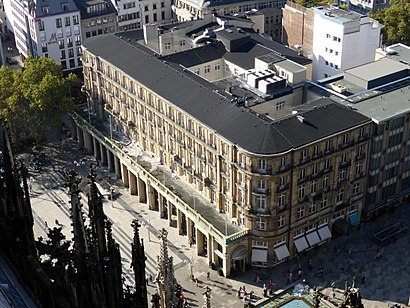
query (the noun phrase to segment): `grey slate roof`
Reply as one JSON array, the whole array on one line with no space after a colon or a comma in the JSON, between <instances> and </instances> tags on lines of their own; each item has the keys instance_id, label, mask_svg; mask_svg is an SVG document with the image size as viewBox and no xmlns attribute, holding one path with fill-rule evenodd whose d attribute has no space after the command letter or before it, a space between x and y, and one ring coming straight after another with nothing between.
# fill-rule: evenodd
<instances>
[{"instance_id":1,"label":"grey slate roof","mask_svg":"<svg viewBox=\"0 0 410 308\"><path fill-rule=\"evenodd\" d=\"M311 60L307 58L302 55L300 55L295 51L279 43L265 37L260 34L254 33L255 34L251 34L251 39L258 43L271 49L290 60L302 65L306 65L312 63L312 60Z\"/></svg>"},{"instance_id":2,"label":"grey slate roof","mask_svg":"<svg viewBox=\"0 0 410 308\"><path fill-rule=\"evenodd\" d=\"M254 68L255 64L255 58L272 53L272 50L269 49L252 41L249 41L235 50L230 52L226 54L224 58L228 61L233 63L245 69L250 69Z\"/></svg>"},{"instance_id":3,"label":"grey slate roof","mask_svg":"<svg viewBox=\"0 0 410 308\"><path fill-rule=\"evenodd\" d=\"M78 9L73 1L74 0L46 0L44 1L39 1L38 0L36 4L33 3L35 10L35 16L36 18L66 13L78 11ZM68 4L68 11L64 12L62 6L62 4ZM49 9L49 14L44 14L42 9L46 7L50 8Z\"/></svg>"},{"instance_id":4,"label":"grey slate roof","mask_svg":"<svg viewBox=\"0 0 410 308\"><path fill-rule=\"evenodd\" d=\"M369 121L369 119L345 107L334 104L306 112L306 119L314 126L308 126L298 121L294 116L276 123L269 122L244 109L236 107L224 96L211 90L204 83L199 83L180 70L173 68L162 60L148 54L136 44L131 44L114 35L92 37L84 41L82 45L92 53L104 59L165 99L171 102L228 140L244 150L254 153L265 154L281 153L290 149L330 135L341 130Z\"/></svg>"},{"instance_id":5,"label":"grey slate roof","mask_svg":"<svg viewBox=\"0 0 410 308\"><path fill-rule=\"evenodd\" d=\"M173 62L178 63L188 68L194 66L204 63L219 59L221 59L227 52L223 44L219 42L214 42L216 43L206 45L201 47L191 49L187 51L176 53L162 57L160 59L164 60Z\"/></svg>"}]
</instances>

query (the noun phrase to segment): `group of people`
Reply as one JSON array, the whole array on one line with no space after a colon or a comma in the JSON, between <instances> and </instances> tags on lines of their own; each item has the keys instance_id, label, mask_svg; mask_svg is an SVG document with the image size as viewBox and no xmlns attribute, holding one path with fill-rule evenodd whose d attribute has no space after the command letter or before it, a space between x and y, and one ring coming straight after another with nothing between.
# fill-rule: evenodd
<instances>
[{"instance_id":1,"label":"group of people","mask_svg":"<svg viewBox=\"0 0 410 308\"><path fill-rule=\"evenodd\" d=\"M247 292L245 285L244 286L239 288L236 295L238 299L239 298L245 300L243 301L248 301L252 300L254 292L253 291Z\"/></svg>"}]
</instances>

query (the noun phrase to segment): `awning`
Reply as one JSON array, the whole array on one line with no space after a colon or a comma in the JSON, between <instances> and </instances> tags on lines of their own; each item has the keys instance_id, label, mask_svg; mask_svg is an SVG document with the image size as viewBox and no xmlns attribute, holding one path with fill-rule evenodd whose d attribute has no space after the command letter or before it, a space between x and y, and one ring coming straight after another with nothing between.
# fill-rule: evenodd
<instances>
[{"instance_id":1,"label":"awning","mask_svg":"<svg viewBox=\"0 0 410 308\"><path fill-rule=\"evenodd\" d=\"M247 250L246 246L242 245L241 245L237 247L233 250L231 257L231 259L236 260L242 260L246 258L247 254Z\"/></svg>"},{"instance_id":2,"label":"awning","mask_svg":"<svg viewBox=\"0 0 410 308\"><path fill-rule=\"evenodd\" d=\"M275 248L274 249L276 255L278 260L280 260L284 259L290 255L289 251L285 243L282 245Z\"/></svg>"},{"instance_id":3,"label":"awning","mask_svg":"<svg viewBox=\"0 0 410 308\"><path fill-rule=\"evenodd\" d=\"M269 252L265 249L252 249L252 257L251 262L262 262L266 263L267 261L267 252Z\"/></svg>"},{"instance_id":4,"label":"awning","mask_svg":"<svg viewBox=\"0 0 410 308\"><path fill-rule=\"evenodd\" d=\"M319 228L318 231L320 237L322 241L323 241L332 237L332 235L328 226L326 224L326 226Z\"/></svg>"},{"instance_id":5,"label":"awning","mask_svg":"<svg viewBox=\"0 0 410 308\"><path fill-rule=\"evenodd\" d=\"M300 252L308 248L309 246L309 245L305 237L303 236L300 237L295 239L294 238L294 243L296 247L298 252Z\"/></svg>"},{"instance_id":6,"label":"awning","mask_svg":"<svg viewBox=\"0 0 410 308\"><path fill-rule=\"evenodd\" d=\"M306 236L308 243L309 241L310 246L314 246L315 245L321 241L317 232L318 231L313 231L308 233L307 232Z\"/></svg>"},{"instance_id":7,"label":"awning","mask_svg":"<svg viewBox=\"0 0 410 308\"><path fill-rule=\"evenodd\" d=\"M349 215L349 222L353 225L358 225L359 223L359 217L358 213L353 213Z\"/></svg>"}]
</instances>

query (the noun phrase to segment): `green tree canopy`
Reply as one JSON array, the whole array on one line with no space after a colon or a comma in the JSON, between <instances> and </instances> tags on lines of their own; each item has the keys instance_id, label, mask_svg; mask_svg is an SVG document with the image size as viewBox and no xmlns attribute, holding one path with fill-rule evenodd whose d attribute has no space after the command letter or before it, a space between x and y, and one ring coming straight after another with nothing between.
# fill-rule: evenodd
<instances>
[{"instance_id":1,"label":"green tree canopy","mask_svg":"<svg viewBox=\"0 0 410 308\"><path fill-rule=\"evenodd\" d=\"M9 127L16 137L25 134L33 135L38 139L43 138L50 129L58 127L61 123L63 115L73 109L74 105L70 95L70 89L76 78L74 74L70 74L66 77L64 77L61 66L48 57L35 58L30 56L24 61L24 70L14 70L7 67L0 67L0 116L7 121Z\"/></svg>"},{"instance_id":2,"label":"green tree canopy","mask_svg":"<svg viewBox=\"0 0 410 308\"><path fill-rule=\"evenodd\" d=\"M410 0L395 0L391 2L391 6L387 8L379 10L368 15L378 21L385 26L384 30L384 43L388 45L399 43L410 45Z\"/></svg>"}]
</instances>

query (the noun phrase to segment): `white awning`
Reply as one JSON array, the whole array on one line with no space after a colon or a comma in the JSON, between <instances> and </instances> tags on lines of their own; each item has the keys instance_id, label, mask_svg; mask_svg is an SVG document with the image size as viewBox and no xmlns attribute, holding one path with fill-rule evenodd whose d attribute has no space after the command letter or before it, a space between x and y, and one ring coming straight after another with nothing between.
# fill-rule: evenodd
<instances>
[{"instance_id":1,"label":"white awning","mask_svg":"<svg viewBox=\"0 0 410 308\"><path fill-rule=\"evenodd\" d=\"M321 241L317 232L318 231L313 231L306 234L306 236L307 240L310 245L310 246L314 246L315 245Z\"/></svg>"},{"instance_id":2,"label":"white awning","mask_svg":"<svg viewBox=\"0 0 410 308\"><path fill-rule=\"evenodd\" d=\"M298 252L300 252L308 248L309 246L309 245L305 237L303 236L302 236L298 238L294 238L294 243L296 247Z\"/></svg>"},{"instance_id":3,"label":"white awning","mask_svg":"<svg viewBox=\"0 0 410 308\"><path fill-rule=\"evenodd\" d=\"M254 262L262 262L266 263L267 261L267 253L268 251L264 249L252 249L252 257L251 261Z\"/></svg>"},{"instance_id":4,"label":"white awning","mask_svg":"<svg viewBox=\"0 0 410 308\"><path fill-rule=\"evenodd\" d=\"M323 241L332 237L332 235L328 226L326 226L328 225L324 226L318 229L318 232L322 241Z\"/></svg>"},{"instance_id":5,"label":"white awning","mask_svg":"<svg viewBox=\"0 0 410 308\"><path fill-rule=\"evenodd\" d=\"M290 255L289 251L286 245L286 244L279 246L275 248L274 249L276 255L278 260L280 260L284 259Z\"/></svg>"}]
</instances>

